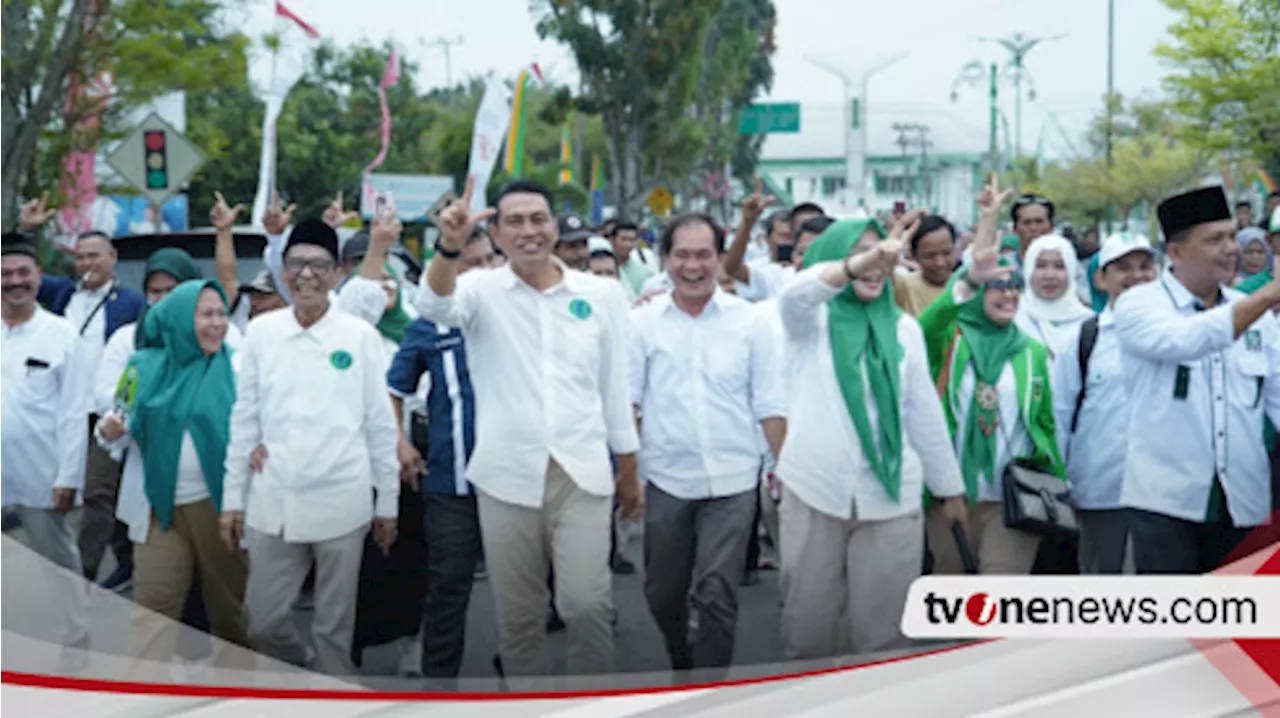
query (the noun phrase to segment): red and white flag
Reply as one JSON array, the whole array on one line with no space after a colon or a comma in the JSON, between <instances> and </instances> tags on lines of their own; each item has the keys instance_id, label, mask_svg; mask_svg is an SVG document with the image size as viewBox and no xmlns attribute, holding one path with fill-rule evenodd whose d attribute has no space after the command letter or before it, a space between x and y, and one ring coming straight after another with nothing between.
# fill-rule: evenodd
<instances>
[{"instance_id":1,"label":"red and white flag","mask_svg":"<svg viewBox=\"0 0 1280 718\"><path fill-rule=\"evenodd\" d=\"M281 2L274 2L274 29L268 42L264 42L265 51L257 53L250 64L250 81L266 104L263 128L263 139L258 186L252 210L252 224L260 226L276 186L276 153L277 147L276 124L289 91L305 73L320 36L319 32Z\"/></svg>"}]
</instances>

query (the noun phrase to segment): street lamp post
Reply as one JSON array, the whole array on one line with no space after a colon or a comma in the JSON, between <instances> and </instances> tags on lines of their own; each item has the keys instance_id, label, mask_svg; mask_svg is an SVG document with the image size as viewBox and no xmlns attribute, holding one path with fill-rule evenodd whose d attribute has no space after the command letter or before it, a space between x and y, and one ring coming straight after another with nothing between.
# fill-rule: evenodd
<instances>
[{"instance_id":1,"label":"street lamp post","mask_svg":"<svg viewBox=\"0 0 1280 718\"><path fill-rule=\"evenodd\" d=\"M838 67L813 56L805 56L806 61L842 80L843 103L845 162L845 178L846 192L859 204L864 200L867 186L866 163L868 140L866 116L869 79L874 75L884 70L906 57L906 53L901 53L885 60L867 69L859 76L853 76ZM852 94L855 79L860 86L861 94L855 106Z\"/></svg>"},{"instance_id":2,"label":"street lamp post","mask_svg":"<svg viewBox=\"0 0 1280 718\"><path fill-rule=\"evenodd\" d=\"M992 62L989 68L989 172L998 172L999 166L998 127L999 116L998 103L998 66L997 62ZM977 86L988 76L988 72L982 62L976 60L966 64L953 82L951 101L956 102L959 98L959 89L961 85Z\"/></svg>"},{"instance_id":3,"label":"street lamp post","mask_svg":"<svg viewBox=\"0 0 1280 718\"><path fill-rule=\"evenodd\" d=\"M1022 84L1024 80L1031 84L1031 77L1024 64L1025 57L1037 45L1066 37L1065 34L1042 38L1029 37L1019 32L1014 34L1009 38L994 39L988 38L977 38L983 42L992 42L1002 45L1010 54L1011 58L1006 67L1006 73L1014 85L1015 91L1015 157L1021 157L1021 120ZM1034 87L1027 99L1034 100Z\"/></svg>"}]
</instances>

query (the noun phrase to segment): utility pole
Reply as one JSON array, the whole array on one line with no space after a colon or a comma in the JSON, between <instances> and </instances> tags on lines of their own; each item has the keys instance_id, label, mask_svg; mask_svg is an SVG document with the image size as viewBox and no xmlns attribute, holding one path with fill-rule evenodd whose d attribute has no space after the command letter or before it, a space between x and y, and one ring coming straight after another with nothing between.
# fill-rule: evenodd
<instances>
[{"instance_id":1,"label":"utility pole","mask_svg":"<svg viewBox=\"0 0 1280 718\"><path fill-rule=\"evenodd\" d=\"M1106 132L1105 143L1107 198L1105 208L1105 230L1107 236L1111 233L1113 221L1112 193L1111 189L1113 165L1114 100L1114 0L1108 0L1108 33L1107 70L1106 123Z\"/></svg>"},{"instance_id":2,"label":"utility pole","mask_svg":"<svg viewBox=\"0 0 1280 718\"><path fill-rule=\"evenodd\" d=\"M1045 42L1051 42L1067 36L1062 34L1050 37L1029 37L1018 31L1008 38L993 39L989 38L978 38L979 41L995 43L1004 47L1010 54L1010 58L1005 67L1006 78L1013 83L1015 91L1015 140L1014 144L1015 160L1021 157L1021 119L1022 85L1024 81L1031 85L1032 79L1024 64L1025 57L1033 48ZM1035 96L1034 86L1032 85L1028 98L1033 101Z\"/></svg>"},{"instance_id":3,"label":"utility pole","mask_svg":"<svg viewBox=\"0 0 1280 718\"><path fill-rule=\"evenodd\" d=\"M902 164L902 175L906 189L905 201L910 205L914 204L914 199L916 192L915 186L918 181L918 177L914 177L910 167L909 150L915 145L916 141L911 135L920 129L920 125L913 123L893 123L891 129L898 134L898 138L895 142L901 150Z\"/></svg>"},{"instance_id":4,"label":"utility pole","mask_svg":"<svg viewBox=\"0 0 1280 718\"><path fill-rule=\"evenodd\" d=\"M845 152L845 174L846 196L853 200L852 204L857 205L865 203L867 172L868 137L867 132L867 103L869 78L906 57L906 53L902 53L885 60L863 71L860 76L854 76L840 68L814 56L806 56L805 60L841 80L843 88ZM855 84L860 85L861 95L853 99L853 88Z\"/></svg>"},{"instance_id":5,"label":"utility pole","mask_svg":"<svg viewBox=\"0 0 1280 718\"><path fill-rule=\"evenodd\" d=\"M920 149L920 160L919 173L921 189L921 200L920 205L929 209L932 199L932 184L930 178L928 166L928 149L934 144L927 138L930 128L926 125L917 125L916 130L918 134L916 142Z\"/></svg>"},{"instance_id":6,"label":"utility pole","mask_svg":"<svg viewBox=\"0 0 1280 718\"><path fill-rule=\"evenodd\" d=\"M456 39L452 40L442 37L425 44L429 46L440 46L443 50L445 59L446 79L446 85L451 88L453 83L451 64L451 51L452 47L463 43L463 38L460 34Z\"/></svg>"},{"instance_id":7,"label":"utility pole","mask_svg":"<svg viewBox=\"0 0 1280 718\"><path fill-rule=\"evenodd\" d=\"M999 120L998 101L998 63L992 62L989 69L989 146L988 173L999 172L998 124ZM979 86L988 73L982 62L974 60L964 66L953 82L951 97L952 102L957 102L959 98L959 89L960 85Z\"/></svg>"}]
</instances>

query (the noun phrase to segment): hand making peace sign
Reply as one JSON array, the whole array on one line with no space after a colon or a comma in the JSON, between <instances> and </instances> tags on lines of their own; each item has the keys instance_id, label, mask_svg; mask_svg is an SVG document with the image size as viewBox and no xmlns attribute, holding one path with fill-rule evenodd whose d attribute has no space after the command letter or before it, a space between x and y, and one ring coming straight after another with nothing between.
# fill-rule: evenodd
<instances>
[{"instance_id":1,"label":"hand making peace sign","mask_svg":"<svg viewBox=\"0 0 1280 718\"><path fill-rule=\"evenodd\" d=\"M495 208L489 208L477 213L472 213L470 209L475 182L474 176L468 175L464 194L448 206L439 216L440 241L444 249L452 251L461 251L465 246L476 224L495 216L496 212Z\"/></svg>"}]
</instances>

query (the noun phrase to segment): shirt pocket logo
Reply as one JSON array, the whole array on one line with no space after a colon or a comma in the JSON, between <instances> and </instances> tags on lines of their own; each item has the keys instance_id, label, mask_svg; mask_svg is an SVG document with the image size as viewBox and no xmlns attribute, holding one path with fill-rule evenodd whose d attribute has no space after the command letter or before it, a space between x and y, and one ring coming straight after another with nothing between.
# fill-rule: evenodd
<instances>
[{"instance_id":1,"label":"shirt pocket logo","mask_svg":"<svg viewBox=\"0 0 1280 718\"><path fill-rule=\"evenodd\" d=\"M353 363L353 358L351 354L344 350L336 350L330 354L329 360L332 366L339 370L344 371L350 368Z\"/></svg>"},{"instance_id":2,"label":"shirt pocket logo","mask_svg":"<svg viewBox=\"0 0 1280 718\"><path fill-rule=\"evenodd\" d=\"M576 298L571 300L568 307L570 314L580 320L585 320L591 317L592 311L592 306L587 300L580 298Z\"/></svg>"}]
</instances>

